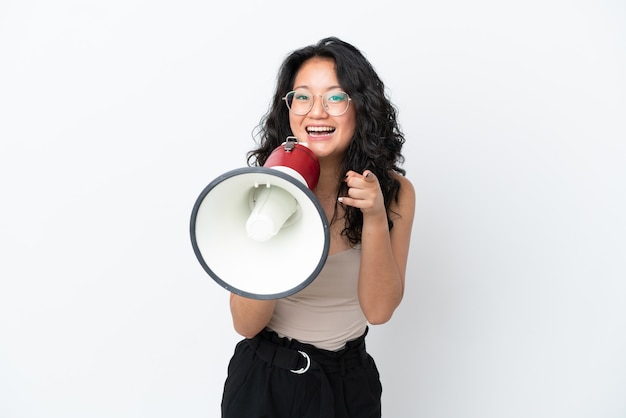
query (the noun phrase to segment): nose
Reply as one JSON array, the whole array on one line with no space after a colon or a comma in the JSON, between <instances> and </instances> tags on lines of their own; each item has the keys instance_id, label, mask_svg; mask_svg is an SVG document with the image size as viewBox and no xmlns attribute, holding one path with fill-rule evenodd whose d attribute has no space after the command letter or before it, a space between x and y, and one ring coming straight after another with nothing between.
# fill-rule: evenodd
<instances>
[{"instance_id":1,"label":"nose","mask_svg":"<svg viewBox=\"0 0 626 418\"><path fill-rule=\"evenodd\" d=\"M318 96L314 96L313 104L311 109L309 113L310 116L315 117L325 117L328 115L323 105L323 99L321 95L316 95Z\"/></svg>"}]
</instances>

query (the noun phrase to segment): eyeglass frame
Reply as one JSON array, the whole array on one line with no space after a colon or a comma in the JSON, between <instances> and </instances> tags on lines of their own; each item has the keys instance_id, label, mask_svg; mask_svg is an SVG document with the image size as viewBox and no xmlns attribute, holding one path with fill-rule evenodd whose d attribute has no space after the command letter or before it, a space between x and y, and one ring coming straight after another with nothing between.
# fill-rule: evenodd
<instances>
[{"instance_id":1,"label":"eyeglass frame","mask_svg":"<svg viewBox=\"0 0 626 418\"><path fill-rule=\"evenodd\" d=\"M281 98L285 103L289 111L298 116L304 116L308 114L313 108L315 104L316 97L322 97L322 107L327 114L335 117L344 115L348 110L350 106L352 99L349 94L344 91L340 90L332 90L325 93L316 95L311 93L310 95L313 99L311 102L310 108L304 113L297 113L289 106L287 98L289 94L295 93L299 90L292 90L287 93ZM327 100L323 97L333 93L341 93L346 95L348 103L344 111L338 114L332 114L328 112L328 107Z\"/></svg>"}]
</instances>

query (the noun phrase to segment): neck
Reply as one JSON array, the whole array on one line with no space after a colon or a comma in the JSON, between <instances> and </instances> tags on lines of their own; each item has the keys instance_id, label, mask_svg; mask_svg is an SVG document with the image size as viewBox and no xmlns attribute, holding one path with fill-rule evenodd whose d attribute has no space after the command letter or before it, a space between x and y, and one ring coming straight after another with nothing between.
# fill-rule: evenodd
<instances>
[{"instance_id":1,"label":"neck","mask_svg":"<svg viewBox=\"0 0 626 418\"><path fill-rule=\"evenodd\" d=\"M339 174L338 171L338 166L335 164L324 164L320 161L320 176L314 192L321 199L335 199L337 194L337 187Z\"/></svg>"}]
</instances>

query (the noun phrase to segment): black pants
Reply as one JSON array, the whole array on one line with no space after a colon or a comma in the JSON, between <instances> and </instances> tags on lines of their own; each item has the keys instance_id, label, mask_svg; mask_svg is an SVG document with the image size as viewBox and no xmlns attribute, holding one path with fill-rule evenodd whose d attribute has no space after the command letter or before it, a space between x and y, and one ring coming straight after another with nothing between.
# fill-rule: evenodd
<instances>
[{"instance_id":1,"label":"black pants","mask_svg":"<svg viewBox=\"0 0 626 418\"><path fill-rule=\"evenodd\" d=\"M239 341L228 367L228 376L225 383L222 401L222 418L377 418L381 416L381 399L382 389L376 364L365 348L365 334L356 340L348 342L345 348L336 352L319 349L311 345L279 337L273 332L263 331L254 338Z\"/></svg>"}]
</instances>

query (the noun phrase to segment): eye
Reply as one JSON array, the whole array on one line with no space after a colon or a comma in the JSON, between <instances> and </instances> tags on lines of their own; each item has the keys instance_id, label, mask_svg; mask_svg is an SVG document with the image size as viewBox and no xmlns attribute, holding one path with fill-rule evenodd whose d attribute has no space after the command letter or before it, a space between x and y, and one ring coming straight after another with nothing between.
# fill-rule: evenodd
<instances>
[{"instance_id":1,"label":"eye","mask_svg":"<svg viewBox=\"0 0 626 418\"><path fill-rule=\"evenodd\" d=\"M306 101L310 100L310 95L304 92L295 92L294 95L294 100L301 101Z\"/></svg>"},{"instance_id":2,"label":"eye","mask_svg":"<svg viewBox=\"0 0 626 418\"><path fill-rule=\"evenodd\" d=\"M329 103L339 103L344 101L347 100L348 95L346 93L342 92L332 92L327 94L326 99Z\"/></svg>"}]
</instances>

